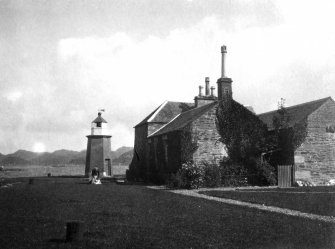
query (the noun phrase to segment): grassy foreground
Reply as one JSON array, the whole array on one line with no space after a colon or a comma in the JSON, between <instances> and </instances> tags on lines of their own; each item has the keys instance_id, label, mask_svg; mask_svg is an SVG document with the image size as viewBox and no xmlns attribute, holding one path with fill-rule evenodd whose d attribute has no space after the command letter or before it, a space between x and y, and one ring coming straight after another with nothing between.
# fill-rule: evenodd
<instances>
[{"instance_id":1,"label":"grassy foreground","mask_svg":"<svg viewBox=\"0 0 335 249\"><path fill-rule=\"evenodd\" d=\"M284 189L255 190L227 191L203 191L199 193L222 198L226 198L267 205L268 206L274 206L296 210L308 213L330 216L335 216L335 186L330 187L308 187Z\"/></svg>"},{"instance_id":2,"label":"grassy foreground","mask_svg":"<svg viewBox=\"0 0 335 249\"><path fill-rule=\"evenodd\" d=\"M28 184L28 179L11 179L12 183L22 181L7 188L0 188L0 242L1 248L335 248L335 225L246 208L228 205L202 199L178 195L168 192L148 189L143 186L128 185L118 185L111 183L105 183L101 185L88 185L83 178L35 178L33 184ZM65 222L69 220L79 220L84 222L85 226L84 238L81 242L65 243Z\"/></svg>"}]
</instances>

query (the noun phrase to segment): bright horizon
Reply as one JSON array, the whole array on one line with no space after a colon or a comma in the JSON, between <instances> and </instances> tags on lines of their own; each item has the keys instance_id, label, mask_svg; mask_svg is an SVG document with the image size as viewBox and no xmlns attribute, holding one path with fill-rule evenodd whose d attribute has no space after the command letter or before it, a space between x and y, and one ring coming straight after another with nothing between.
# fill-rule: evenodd
<instances>
[{"instance_id":1,"label":"bright horizon","mask_svg":"<svg viewBox=\"0 0 335 249\"><path fill-rule=\"evenodd\" d=\"M32 151L52 151L63 149L80 151L86 148L91 122L96 118L98 109L103 108L107 111L102 115L107 121L111 131L112 151L123 146L134 146L134 126L166 100L192 102L198 91L198 85L204 85L205 77L210 77L211 85L216 86L216 80L220 77L221 59L220 46L227 45L227 76L233 79L233 98L244 105L251 105L257 113L275 110L280 99L284 97L286 107L334 95L335 91L335 31L332 26L335 21L335 3L331 1L254 1L240 0L236 1L174 0L123 0L90 2L82 1L40 1L5 0L0 2L0 77L1 95L0 152L4 154L12 153L20 149Z\"/></svg>"}]
</instances>

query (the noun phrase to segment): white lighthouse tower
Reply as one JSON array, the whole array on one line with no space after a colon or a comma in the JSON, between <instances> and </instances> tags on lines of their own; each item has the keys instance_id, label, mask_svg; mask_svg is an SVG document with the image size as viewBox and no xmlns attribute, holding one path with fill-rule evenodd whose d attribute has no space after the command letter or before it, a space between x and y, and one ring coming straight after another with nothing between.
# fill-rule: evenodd
<instances>
[{"instance_id":1,"label":"white lighthouse tower","mask_svg":"<svg viewBox=\"0 0 335 249\"><path fill-rule=\"evenodd\" d=\"M87 136L88 140L87 147L86 161L85 172L85 176L89 176L93 168L98 168L101 173L106 176L113 176L112 171L111 164L112 160L111 155L111 136L109 133L108 128L107 121L103 119L100 111L97 118L92 121L91 126L91 135Z\"/></svg>"}]
</instances>

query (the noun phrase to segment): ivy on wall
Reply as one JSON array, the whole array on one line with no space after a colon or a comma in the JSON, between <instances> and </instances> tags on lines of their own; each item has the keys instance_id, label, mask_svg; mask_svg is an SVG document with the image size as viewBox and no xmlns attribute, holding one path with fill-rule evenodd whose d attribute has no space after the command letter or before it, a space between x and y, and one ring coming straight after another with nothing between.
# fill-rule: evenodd
<instances>
[{"instance_id":1,"label":"ivy on wall","mask_svg":"<svg viewBox=\"0 0 335 249\"><path fill-rule=\"evenodd\" d=\"M180 138L181 146L181 161L182 165L184 163L193 162L193 155L198 148L197 142L197 138L196 136L192 136L191 126L189 125L187 125L180 133L181 140Z\"/></svg>"},{"instance_id":2,"label":"ivy on wall","mask_svg":"<svg viewBox=\"0 0 335 249\"><path fill-rule=\"evenodd\" d=\"M291 118L287 110L284 106L280 106L277 112L273 117L273 123L274 131L268 132L267 126L255 115L243 106L231 99L225 99L220 102L216 114L217 118L216 122L218 131L221 137L222 143L226 146L228 155L233 162L245 164L252 158L259 157L262 153L265 154L270 151L282 151L279 156L283 158L286 156L291 158L282 161L292 163L294 152L305 140L307 135L307 120L305 119L299 121L293 124L290 124Z\"/></svg>"},{"instance_id":3,"label":"ivy on wall","mask_svg":"<svg viewBox=\"0 0 335 249\"><path fill-rule=\"evenodd\" d=\"M225 99L220 101L216 114L216 123L218 132L221 137L221 141L226 147L229 158L234 162L238 163L247 164L250 159L253 158L259 157L263 151L267 150L267 127L258 117L242 105L231 99Z\"/></svg>"}]
</instances>

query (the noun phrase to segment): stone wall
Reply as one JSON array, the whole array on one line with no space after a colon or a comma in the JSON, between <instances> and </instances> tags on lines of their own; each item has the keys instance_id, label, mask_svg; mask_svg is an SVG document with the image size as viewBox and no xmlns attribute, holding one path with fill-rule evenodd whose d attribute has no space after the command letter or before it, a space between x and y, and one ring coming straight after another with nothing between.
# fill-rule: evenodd
<instances>
[{"instance_id":1,"label":"stone wall","mask_svg":"<svg viewBox=\"0 0 335 249\"><path fill-rule=\"evenodd\" d=\"M147 135L149 136L154 132L158 130L160 128L166 124L167 123L148 123L148 133Z\"/></svg>"},{"instance_id":2,"label":"stone wall","mask_svg":"<svg viewBox=\"0 0 335 249\"><path fill-rule=\"evenodd\" d=\"M307 120L308 124L307 126L308 134L304 142L295 152L295 156L296 174L295 173L296 180L306 180L320 186L330 179L335 179L335 130L328 127L335 127L335 102L330 99L324 104L310 115L309 115Z\"/></svg>"},{"instance_id":3,"label":"stone wall","mask_svg":"<svg viewBox=\"0 0 335 249\"><path fill-rule=\"evenodd\" d=\"M219 132L218 134L215 121L216 119L216 112L217 104L216 106L191 123L192 131L192 136L194 140L197 144L198 148L193 155L193 161L196 163L200 163L204 161L211 162L217 162L221 160L223 156L227 156L227 154L222 143L219 141L220 137Z\"/></svg>"},{"instance_id":4,"label":"stone wall","mask_svg":"<svg viewBox=\"0 0 335 249\"><path fill-rule=\"evenodd\" d=\"M153 150L154 149L149 147L148 141L147 137L160 128L165 124L163 123L146 123L135 128L135 132L134 153L133 158L130 167L130 168L134 173L136 170L136 175L142 178L145 178L148 171L150 171L150 158L149 158Z\"/></svg>"},{"instance_id":5,"label":"stone wall","mask_svg":"<svg viewBox=\"0 0 335 249\"><path fill-rule=\"evenodd\" d=\"M217 100L216 97L212 96L197 96L194 98L195 102L195 107L199 107L212 103Z\"/></svg>"},{"instance_id":6,"label":"stone wall","mask_svg":"<svg viewBox=\"0 0 335 249\"><path fill-rule=\"evenodd\" d=\"M148 163L147 179L157 183L161 183L168 178L171 173L176 173L181 166L180 153L181 150L180 145L180 132L176 131L163 135L155 137L148 139Z\"/></svg>"},{"instance_id":7,"label":"stone wall","mask_svg":"<svg viewBox=\"0 0 335 249\"><path fill-rule=\"evenodd\" d=\"M148 160L149 172L152 178L161 179L168 177L172 173L176 173L181 166L186 157L182 154L187 151L185 143L194 143L197 147L196 151L192 153L190 159L196 163L209 162L217 162L221 160L223 156L228 156L222 144L219 140L220 136L217 131L215 122L216 116L216 106L194 121L182 131L176 131L150 138L148 145ZM190 137L184 135L190 133Z\"/></svg>"},{"instance_id":8,"label":"stone wall","mask_svg":"<svg viewBox=\"0 0 335 249\"><path fill-rule=\"evenodd\" d=\"M134 153L132 161L130 165L130 169L132 173L136 175L136 177L139 177L144 175L146 170L147 156L147 123L142 125L135 128L135 136L134 149Z\"/></svg>"}]
</instances>

